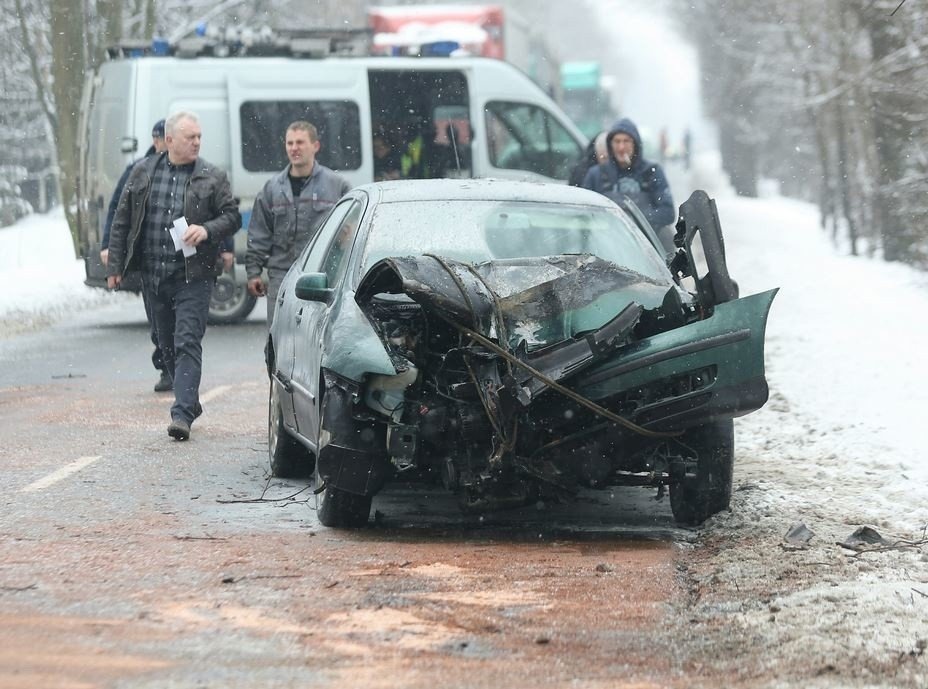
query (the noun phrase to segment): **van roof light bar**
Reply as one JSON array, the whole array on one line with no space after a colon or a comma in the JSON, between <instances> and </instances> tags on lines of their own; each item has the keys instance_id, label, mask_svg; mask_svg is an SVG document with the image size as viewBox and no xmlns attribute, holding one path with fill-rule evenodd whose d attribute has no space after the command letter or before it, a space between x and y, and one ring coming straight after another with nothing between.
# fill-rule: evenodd
<instances>
[{"instance_id":1,"label":"van roof light bar","mask_svg":"<svg viewBox=\"0 0 928 689\"><path fill-rule=\"evenodd\" d=\"M214 32L203 35L191 35L180 39L171 44L163 39L156 39L151 42L140 40L127 40L107 48L108 59L129 58L147 56L174 56L183 58L236 56L243 57L258 57L271 56L319 58L331 55L348 56L364 56L372 54L372 30L367 28L299 29L272 30L266 27L257 32L250 29L229 29L224 32Z\"/></svg>"}]
</instances>

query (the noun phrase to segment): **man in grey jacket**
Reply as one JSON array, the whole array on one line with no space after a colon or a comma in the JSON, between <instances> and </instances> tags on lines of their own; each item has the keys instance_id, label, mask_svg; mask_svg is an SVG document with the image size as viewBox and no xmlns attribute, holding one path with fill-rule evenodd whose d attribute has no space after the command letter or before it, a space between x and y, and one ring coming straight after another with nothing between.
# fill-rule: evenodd
<instances>
[{"instance_id":1,"label":"man in grey jacket","mask_svg":"<svg viewBox=\"0 0 928 689\"><path fill-rule=\"evenodd\" d=\"M335 204L350 188L350 184L335 172L315 160L321 144L315 126L305 121L295 121L286 129L285 142L289 165L267 182L255 200L248 228L248 245L245 264L249 292L255 296L267 296L267 322L270 327L281 282L292 264L314 234L321 221ZM262 272L266 267L268 274L268 285L263 282Z\"/></svg>"},{"instance_id":2,"label":"man in grey jacket","mask_svg":"<svg viewBox=\"0 0 928 689\"><path fill-rule=\"evenodd\" d=\"M223 241L240 228L241 218L226 174L198 156L202 133L198 118L191 112L178 112L166 119L165 129L167 152L145 158L133 167L116 210L109 242L108 287L116 289L127 272L139 269L148 298L166 368L174 383L175 402L172 407L168 434L177 440L188 440L191 424L203 411L198 399L202 367L202 343L213 284L221 269L220 251Z\"/></svg>"}]
</instances>

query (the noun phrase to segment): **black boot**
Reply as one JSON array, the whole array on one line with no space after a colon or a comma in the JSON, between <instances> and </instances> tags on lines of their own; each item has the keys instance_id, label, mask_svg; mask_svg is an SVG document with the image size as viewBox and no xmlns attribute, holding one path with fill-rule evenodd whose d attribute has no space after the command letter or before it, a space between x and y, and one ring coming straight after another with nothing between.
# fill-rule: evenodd
<instances>
[{"instance_id":1,"label":"black boot","mask_svg":"<svg viewBox=\"0 0 928 689\"><path fill-rule=\"evenodd\" d=\"M178 441L186 441L190 435L190 424L181 419L173 419L167 430L169 436Z\"/></svg>"},{"instance_id":2,"label":"black boot","mask_svg":"<svg viewBox=\"0 0 928 689\"><path fill-rule=\"evenodd\" d=\"M154 386L154 392L165 392L173 390L173 381L166 370L162 370L159 381Z\"/></svg>"}]
</instances>

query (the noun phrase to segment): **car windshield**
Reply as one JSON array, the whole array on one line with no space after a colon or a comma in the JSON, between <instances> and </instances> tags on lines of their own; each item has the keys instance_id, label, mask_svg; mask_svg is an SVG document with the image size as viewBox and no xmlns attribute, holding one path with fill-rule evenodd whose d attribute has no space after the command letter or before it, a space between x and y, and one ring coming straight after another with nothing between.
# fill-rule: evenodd
<instances>
[{"instance_id":1,"label":"car windshield","mask_svg":"<svg viewBox=\"0 0 928 689\"><path fill-rule=\"evenodd\" d=\"M461 261L476 263L493 260L527 258L569 254L590 254L659 281L670 281L670 274L660 257L637 227L620 209L555 203L508 201L446 200L384 203L376 207L362 260L362 274L380 259L392 256L408 256L430 253Z\"/></svg>"}]
</instances>

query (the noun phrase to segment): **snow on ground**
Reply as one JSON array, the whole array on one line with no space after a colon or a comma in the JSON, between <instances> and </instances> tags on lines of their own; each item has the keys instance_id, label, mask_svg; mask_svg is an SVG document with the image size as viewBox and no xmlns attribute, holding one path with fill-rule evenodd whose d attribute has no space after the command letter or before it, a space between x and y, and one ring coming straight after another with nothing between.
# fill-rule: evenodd
<instances>
[{"instance_id":1,"label":"snow on ground","mask_svg":"<svg viewBox=\"0 0 928 689\"><path fill-rule=\"evenodd\" d=\"M769 317L766 358L771 397L764 409L736 421L736 462L732 510L712 518L701 531L684 574L691 598L680 610L687 657L731 679L727 686L774 687L928 687L928 553L928 466L920 449L920 417L928 407L928 368L921 362L921 346L928 331L922 315L928 312L928 276L909 267L837 254L819 226L814 206L781 198L747 199L714 191L726 240L729 269L745 295L780 286ZM859 526L873 527L894 546L860 554L838 546ZM807 546L791 546L782 540L791 524L802 522L815 534ZM696 172L711 184L711 167ZM921 547L902 547L905 539Z\"/></svg>"},{"instance_id":2,"label":"snow on ground","mask_svg":"<svg viewBox=\"0 0 928 689\"><path fill-rule=\"evenodd\" d=\"M921 344L928 340L928 275L902 265L835 254L824 232L817 225L817 211L808 204L781 199L767 200L724 198L717 202L726 233L729 264L744 293L752 293L776 286L782 286L773 306L768 329L769 378L771 387L818 436L827 436L835 460L819 467L833 472L832 479L839 482L850 464L882 473L881 482L869 481L872 492L865 509L895 513L905 493L912 492L922 497L912 501L914 513L898 514L899 527L928 524L928 463L924 453L921 423L928 408L928 373Z\"/></svg>"},{"instance_id":3,"label":"snow on ground","mask_svg":"<svg viewBox=\"0 0 928 689\"><path fill-rule=\"evenodd\" d=\"M102 289L86 287L82 282L85 276L83 261L75 258L74 249L62 209L58 207L46 214L28 216L12 226L0 228L0 337L16 333L63 317L70 312L121 299L135 298L127 295L111 294Z\"/></svg>"}]
</instances>

